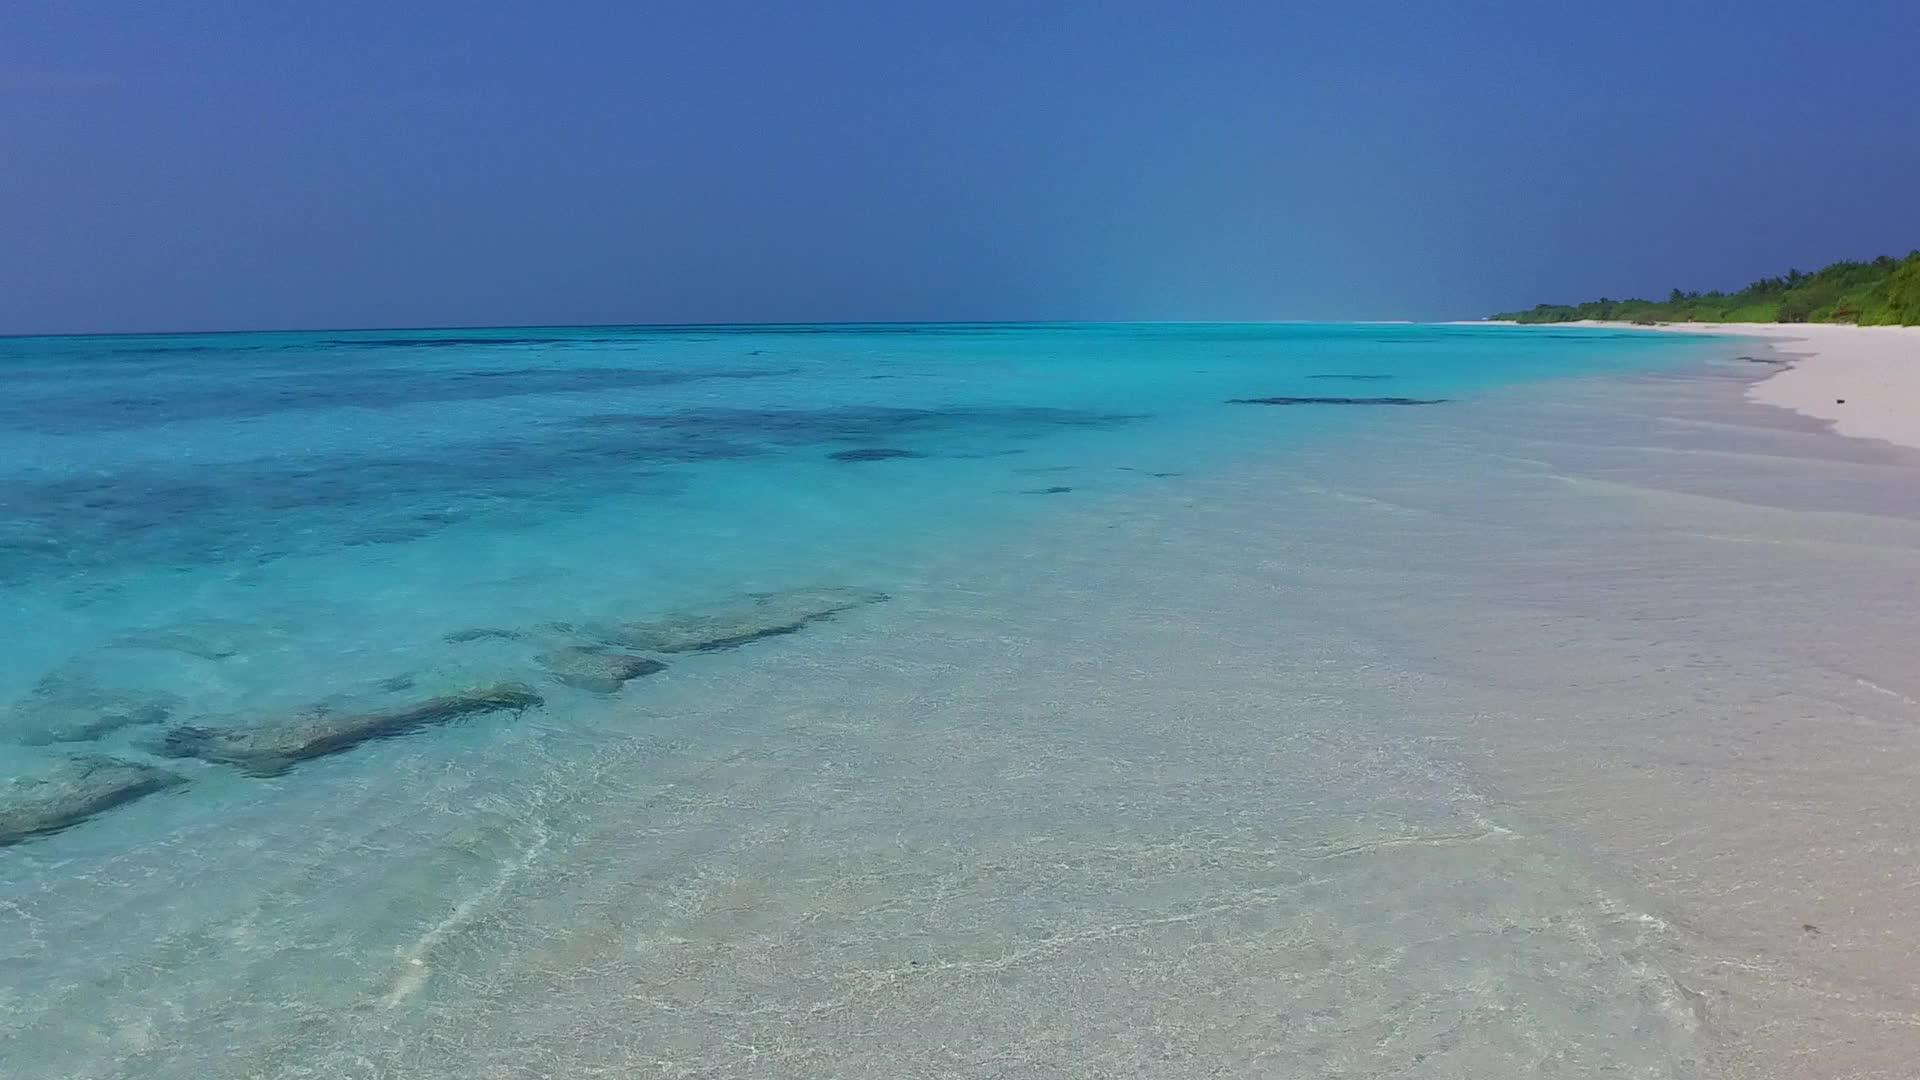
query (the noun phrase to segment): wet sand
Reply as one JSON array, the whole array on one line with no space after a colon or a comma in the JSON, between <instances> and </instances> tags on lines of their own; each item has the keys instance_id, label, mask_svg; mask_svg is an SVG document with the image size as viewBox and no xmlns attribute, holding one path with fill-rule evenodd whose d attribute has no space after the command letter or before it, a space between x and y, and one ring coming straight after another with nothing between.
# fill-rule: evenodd
<instances>
[{"instance_id":1,"label":"wet sand","mask_svg":"<svg viewBox=\"0 0 1920 1080\"><path fill-rule=\"evenodd\" d=\"M1920 630L1920 452L1832 433L1826 420L1754 402L1797 400L1836 350L1803 361L1741 342L1717 365L1673 375L1563 384L1549 401L1522 392L1447 417L1418 462L1389 444L1355 454L1356 466L1328 463L1327 490L1373 501L1371 527L1351 521L1354 565L1399 565L1397 573L1354 575L1356 609L1370 630L1449 681L1435 737L1461 740L1491 792L1628 882L1687 940L1670 968L1700 1012L1713 1076L1803 1078L1911 1077L1920 1045L1920 680L1911 658ZM1468 504L1431 494L1441 476L1474 475L1482 495ZM1912 340L1839 327L1813 340L1839 343ZM1808 377L1777 391L1776 359L1795 359ZM1783 352L1805 353L1807 327L1781 331ZM1407 595L1459 597L1452 607L1404 602ZM1859 372L1839 358L1824 377L1845 381Z\"/></svg>"}]
</instances>

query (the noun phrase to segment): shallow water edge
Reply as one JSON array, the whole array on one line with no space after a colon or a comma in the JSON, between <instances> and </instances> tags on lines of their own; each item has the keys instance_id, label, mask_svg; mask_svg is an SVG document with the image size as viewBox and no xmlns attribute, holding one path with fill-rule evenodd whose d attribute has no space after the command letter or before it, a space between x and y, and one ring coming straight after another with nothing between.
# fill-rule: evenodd
<instances>
[{"instance_id":1,"label":"shallow water edge","mask_svg":"<svg viewBox=\"0 0 1920 1080\"><path fill-rule=\"evenodd\" d=\"M1520 701L1475 678L1452 634L1404 629L1510 610L1506 593L1467 587L1493 560L1488 538L1525 537L1547 510L1574 532L1614 512L1583 497L1556 501L1525 463L1528 428L1510 422L1567 390L1501 405L1514 442L1482 448L1485 390L1443 409L1344 410L1392 418L1275 444L1229 440L1232 460L1133 448L1126 466L1165 476L1114 491L1077 481L1039 517L962 550L917 553L879 573L831 578L888 598L826 612L756 583L628 618L527 608L450 623L429 638L457 664L434 679L518 664L572 667L630 648L662 664L624 689L541 682L545 704L502 723L480 714L253 775L205 762L190 793L11 851L33 873L5 885L8 972L0 1048L22 1075L157 1076L595 1075L1267 1075L1276 1070L1375 1075L1697 1075L1728 1038L1723 1010L1693 979L1698 931L1499 794L1475 736ZM355 694L398 696L389 712L346 704L286 713L357 732L436 721L437 682L390 690L383 666ZM904 459L821 466L845 473L917 465Z\"/></svg>"}]
</instances>

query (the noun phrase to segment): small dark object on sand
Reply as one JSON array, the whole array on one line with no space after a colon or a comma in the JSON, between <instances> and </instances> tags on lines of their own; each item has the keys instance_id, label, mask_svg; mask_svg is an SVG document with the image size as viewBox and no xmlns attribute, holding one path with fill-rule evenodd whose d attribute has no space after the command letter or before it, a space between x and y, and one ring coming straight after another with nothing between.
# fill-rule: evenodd
<instances>
[{"instance_id":1,"label":"small dark object on sand","mask_svg":"<svg viewBox=\"0 0 1920 1080\"><path fill-rule=\"evenodd\" d=\"M181 775L159 767L100 756L72 757L0 783L0 847L59 831L105 811L152 793L187 782Z\"/></svg>"},{"instance_id":2,"label":"small dark object on sand","mask_svg":"<svg viewBox=\"0 0 1920 1080\"><path fill-rule=\"evenodd\" d=\"M1846 404L1846 399L1836 399L1836 404Z\"/></svg>"},{"instance_id":3,"label":"small dark object on sand","mask_svg":"<svg viewBox=\"0 0 1920 1080\"><path fill-rule=\"evenodd\" d=\"M358 713L336 713L317 708L278 723L228 728L180 726L168 731L159 751L173 757L195 757L209 762L232 765L256 776L277 776L299 762L345 751L367 741L397 737L474 714L496 711L520 712L543 701L527 686L515 683L501 683L424 700L411 705Z\"/></svg>"},{"instance_id":4,"label":"small dark object on sand","mask_svg":"<svg viewBox=\"0 0 1920 1080\"><path fill-rule=\"evenodd\" d=\"M597 693L614 693L628 681L665 670L666 665L650 658L615 652L600 647L582 646L566 646L548 652L541 657L541 663L561 683Z\"/></svg>"},{"instance_id":5,"label":"small dark object on sand","mask_svg":"<svg viewBox=\"0 0 1920 1080\"><path fill-rule=\"evenodd\" d=\"M1290 405L1365 405L1398 406L1441 404L1448 399L1422 399L1403 397L1359 397L1284 396L1276 397L1230 399L1229 404Z\"/></svg>"},{"instance_id":6,"label":"small dark object on sand","mask_svg":"<svg viewBox=\"0 0 1920 1080\"><path fill-rule=\"evenodd\" d=\"M831 460L843 462L863 462L896 459L920 458L926 456L916 451L893 448L864 448L836 452L829 455Z\"/></svg>"}]
</instances>

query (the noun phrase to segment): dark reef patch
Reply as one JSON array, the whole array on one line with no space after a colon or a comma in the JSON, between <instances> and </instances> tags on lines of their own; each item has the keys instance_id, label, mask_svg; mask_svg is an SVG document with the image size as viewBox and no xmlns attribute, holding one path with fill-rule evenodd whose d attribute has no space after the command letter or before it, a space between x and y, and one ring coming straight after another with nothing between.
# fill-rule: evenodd
<instances>
[{"instance_id":1,"label":"dark reef patch","mask_svg":"<svg viewBox=\"0 0 1920 1080\"><path fill-rule=\"evenodd\" d=\"M1429 405L1442 403L1449 399L1423 399L1403 397L1330 397L1308 396L1299 397L1284 396L1277 397L1229 399L1229 404L1251 404L1280 406L1299 405L1384 406L1400 406Z\"/></svg>"},{"instance_id":2,"label":"dark reef patch","mask_svg":"<svg viewBox=\"0 0 1920 1080\"><path fill-rule=\"evenodd\" d=\"M211 393L206 379L187 376L149 379L140 391L131 393L123 386L109 386L106 397L75 393L51 402L29 398L15 405L0 402L0 421L32 432L65 435L128 430L174 422L249 418L292 412L346 408L387 409L399 406L464 402L560 393L601 393L719 380L763 378L786 372L759 370L608 367L483 369L426 371L367 365L312 372L266 371L245 380L226 381Z\"/></svg>"},{"instance_id":3,"label":"dark reef patch","mask_svg":"<svg viewBox=\"0 0 1920 1080\"><path fill-rule=\"evenodd\" d=\"M618 691L626 682L665 670L666 665L656 660L592 646L565 646L542 654L541 663L560 683L598 693L612 693Z\"/></svg>"},{"instance_id":4,"label":"dark reef patch","mask_svg":"<svg viewBox=\"0 0 1920 1080\"><path fill-rule=\"evenodd\" d=\"M262 642L279 636L273 629L237 620L204 619L177 623L135 631L115 641L117 647L172 652L207 660L222 660L247 651L257 651Z\"/></svg>"},{"instance_id":5,"label":"dark reef patch","mask_svg":"<svg viewBox=\"0 0 1920 1080\"><path fill-rule=\"evenodd\" d=\"M457 348L495 346L518 346L541 345L560 346L616 340L604 338L501 336L448 336L425 334L415 337L349 337L323 340L316 344L336 349L364 348L369 349L387 349L414 348L428 349L452 347Z\"/></svg>"},{"instance_id":6,"label":"dark reef patch","mask_svg":"<svg viewBox=\"0 0 1920 1080\"><path fill-rule=\"evenodd\" d=\"M699 652L732 648L767 638L796 632L815 622L861 606L884 602L889 596L873 590L839 587L823 587L754 595L746 604L709 611L677 612L659 620L621 624L600 629L598 636L612 644L646 651L668 653Z\"/></svg>"},{"instance_id":7,"label":"dark reef patch","mask_svg":"<svg viewBox=\"0 0 1920 1080\"><path fill-rule=\"evenodd\" d=\"M460 644L488 640L519 640L525 636L523 632L517 630L498 628L473 628L446 633L441 640L453 644Z\"/></svg>"},{"instance_id":8,"label":"dark reef patch","mask_svg":"<svg viewBox=\"0 0 1920 1080\"><path fill-rule=\"evenodd\" d=\"M190 467L147 466L52 476L18 475L0 489L0 581L24 580L121 564L261 563L280 556L362 545L400 543L429 536L452 526L526 512L529 507L556 509L664 485L660 471L649 466L694 458L740 456L736 449L668 439L658 441L617 436L594 441L569 432L570 443L504 441L471 445L452 455L372 459L346 455L299 467L268 460Z\"/></svg>"},{"instance_id":9,"label":"dark reef patch","mask_svg":"<svg viewBox=\"0 0 1920 1080\"><path fill-rule=\"evenodd\" d=\"M828 455L831 460L842 462L867 462L884 460L924 458L926 455L916 451L894 448L863 448L835 452Z\"/></svg>"},{"instance_id":10,"label":"dark reef patch","mask_svg":"<svg viewBox=\"0 0 1920 1080\"><path fill-rule=\"evenodd\" d=\"M498 711L521 712L543 702L529 687L516 683L501 683L428 699L408 706L342 714L319 706L289 719L240 727L179 726L167 732L158 750L168 756L197 758L214 763L231 765L257 776L279 775L299 762L346 751L365 742L401 736L472 715Z\"/></svg>"},{"instance_id":11,"label":"dark reef patch","mask_svg":"<svg viewBox=\"0 0 1920 1080\"><path fill-rule=\"evenodd\" d=\"M103 687L85 675L60 670L43 677L30 692L10 709L4 728L17 742L32 745L96 740L124 728L162 723L168 718L175 704L171 697Z\"/></svg>"},{"instance_id":12,"label":"dark reef patch","mask_svg":"<svg viewBox=\"0 0 1920 1080\"><path fill-rule=\"evenodd\" d=\"M805 409L698 409L662 414L606 414L584 417L576 423L590 428L627 428L679 433L694 432L703 437L786 446L837 442L885 443L913 435L954 431L988 433L1010 438L1038 438L1056 430L1117 427L1143 418L1139 415L1106 413L1045 407L971 407L948 409L929 409L874 406L843 406Z\"/></svg>"},{"instance_id":13,"label":"dark reef patch","mask_svg":"<svg viewBox=\"0 0 1920 1080\"><path fill-rule=\"evenodd\" d=\"M8 471L0 485L0 583L85 575L120 565L259 565L278 558L359 546L406 544L456 527L482 529L503 521L536 518L684 484L679 465L757 457L799 446L831 451L911 446L956 436L963 453L1019 453L1024 443L1067 430L1111 428L1135 422L1136 416L1053 408L908 409L860 406L811 409L699 409L665 413L606 413L498 431L472 443L411 453L380 453L377 446L344 448L315 457L275 456L224 462L143 461L104 469L34 465Z\"/></svg>"},{"instance_id":14,"label":"dark reef patch","mask_svg":"<svg viewBox=\"0 0 1920 1080\"><path fill-rule=\"evenodd\" d=\"M159 767L100 756L71 757L0 782L0 847L66 829L95 815L187 781L181 775Z\"/></svg>"}]
</instances>

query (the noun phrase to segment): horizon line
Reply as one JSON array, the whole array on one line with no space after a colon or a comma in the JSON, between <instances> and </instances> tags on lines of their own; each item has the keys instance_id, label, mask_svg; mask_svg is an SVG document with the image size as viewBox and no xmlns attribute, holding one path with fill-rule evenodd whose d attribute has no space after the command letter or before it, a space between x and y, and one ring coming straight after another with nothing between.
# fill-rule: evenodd
<instances>
[{"instance_id":1,"label":"horizon line","mask_svg":"<svg viewBox=\"0 0 1920 1080\"><path fill-rule=\"evenodd\" d=\"M764 321L717 322L627 322L335 326L316 326L267 329L199 329L78 331L0 332L0 341L42 338L96 338L338 333L545 330L679 330L805 327L1047 326L1131 325L1150 326L1208 325L1472 325L1487 319L1289 319L1007 319Z\"/></svg>"}]
</instances>

